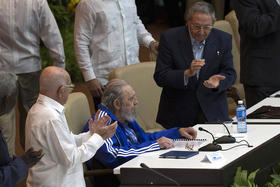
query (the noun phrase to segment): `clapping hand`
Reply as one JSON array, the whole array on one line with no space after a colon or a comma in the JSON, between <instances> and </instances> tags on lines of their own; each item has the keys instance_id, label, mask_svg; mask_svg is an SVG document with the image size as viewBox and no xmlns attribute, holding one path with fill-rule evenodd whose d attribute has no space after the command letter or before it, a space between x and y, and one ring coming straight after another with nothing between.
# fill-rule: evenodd
<instances>
[{"instance_id":1,"label":"clapping hand","mask_svg":"<svg viewBox=\"0 0 280 187\"><path fill-rule=\"evenodd\" d=\"M209 78L209 79L203 82L203 85L208 88L217 88L219 86L220 80L224 80L226 77L222 75L217 74L212 76Z\"/></svg>"},{"instance_id":2,"label":"clapping hand","mask_svg":"<svg viewBox=\"0 0 280 187\"><path fill-rule=\"evenodd\" d=\"M186 70L184 74L185 74L185 77L191 77L195 75L196 75L196 74L205 64L205 59L194 59L191 64L189 69Z\"/></svg>"},{"instance_id":3,"label":"clapping hand","mask_svg":"<svg viewBox=\"0 0 280 187\"><path fill-rule=\"evenodd\" d=\"M26 151L22 157L21 155L22 160L24 161L28 168L30 168L36 164L44 155L42 152L42 149L41 149L38 151L34 151L32 147Z\"/></svg>"},{"instance_id":4,"label":"clapping hand","mask_svg":"<svg viewBox=\"0 0 280 187\"><path fill-rule=\"evenodd\" d=\"M112 124L107 126L108 122L112 119L107 115L100 117L99 116L101 111L99 110L98 110L93 121L91 118L89 121L89 129L91 133L91 134L96 133L100 135L104 140L109 138L113 136L114 135L118 125L117 126L117 122L115 122Z\"/></svg>"}]
</instances>

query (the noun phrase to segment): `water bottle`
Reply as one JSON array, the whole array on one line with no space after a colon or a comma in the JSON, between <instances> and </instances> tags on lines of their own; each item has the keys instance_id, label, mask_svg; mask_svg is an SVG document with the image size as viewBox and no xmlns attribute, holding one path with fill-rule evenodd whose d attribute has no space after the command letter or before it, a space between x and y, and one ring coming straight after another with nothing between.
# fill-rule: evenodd
<instances>
[{"instance_id":1,"label":"water bottle","mask_svg":"<svg viewBox=\"0 0 280 187\"><path fill-rule=\"evenodd\" d=\"M237 126L237 132L240 133L246 133L247 131L246 115L246 109L244 105L243 106L243 102L244 101L240 100L238 102L238 107L236 109Z\"/></svg>"}]
</instances>

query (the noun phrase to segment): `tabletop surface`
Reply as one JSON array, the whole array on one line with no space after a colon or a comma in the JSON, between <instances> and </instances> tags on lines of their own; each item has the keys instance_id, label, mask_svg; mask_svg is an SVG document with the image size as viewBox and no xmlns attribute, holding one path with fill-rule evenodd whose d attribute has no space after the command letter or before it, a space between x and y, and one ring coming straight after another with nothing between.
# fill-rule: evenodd
<instances>
[{"instance_id":1,"label":"tabletop surface","mask_svg":"<svg viewBox=\"0 0 280 187\"><path fill-rule=\"evenodd\" d=\"M247 140L253 147L242 146L234 148L230 150L226 151L217 151L225 158L220 162L212 163L206 160L205 161L206 154L209 154L213 152L199 152L199 154L189 158L185 159L177 159L159 158L159 155L172 150L187 150L182 148L174 148L166 150L162 150L143 154L129 161L114 169L114 174L120 174L120 168L124 167L127 168L140 168L140 164L143 163L152 168L165 168L188 169L220 169L230 163L239 158L243 155L255 149L265 142L271 139L276 136L280 133L280 125L271 125L267 124L259 125L250 124L248 127L248 133L236 134L236 125L233 125L232 131L233 135L237 137L236 140L239 141L243 139ZM223 125L219 124L199 124L193 127L197 130L200 126L214 134L214 136L219 135L226 134L226 131ZM197 138L202 139L206 139L207 141L200 145L200 147L209 143L213 140L211 135L205 132L199 131ZM220 144L223 150L239 144L234 142L233 144Z\"/></svg>"}]
</instances>

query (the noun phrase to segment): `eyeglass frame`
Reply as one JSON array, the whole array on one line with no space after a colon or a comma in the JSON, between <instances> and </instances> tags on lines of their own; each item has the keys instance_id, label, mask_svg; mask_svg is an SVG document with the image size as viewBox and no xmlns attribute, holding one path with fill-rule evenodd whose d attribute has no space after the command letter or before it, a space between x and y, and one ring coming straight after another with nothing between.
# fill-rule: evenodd
<instances>
[{"instance_id":1,"label":"eyeglass frame","mask_svg":"<svg viewBox=\"0 0 280 187\"><path fill-rule=\"evenodd\" d=\"M61 85L67 88L69 88L74 89L75 87L75 85L71 83L72 84Z\"/></svg>"},{"instance_id":2,"label":"eyeglass frame","mask_svg":"<svg viewBox=\"0 0 280 187\"><path fill-rule=\"evenodd\" d=\"M202 29L205 31L210 31L213 27L213 25L202 25L191 23L191 27L192 26L194 30L199 31Z\"/></svg>"}]
</instances>

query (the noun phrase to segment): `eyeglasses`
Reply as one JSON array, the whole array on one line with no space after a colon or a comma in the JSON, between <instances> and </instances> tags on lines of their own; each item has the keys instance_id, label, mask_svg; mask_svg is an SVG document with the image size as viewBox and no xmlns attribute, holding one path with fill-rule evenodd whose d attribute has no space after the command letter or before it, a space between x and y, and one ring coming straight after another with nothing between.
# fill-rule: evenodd
<instances>
[{"instance_id":1,"label":"eyeglasses","mask_svg":"<svg viewBox=\"0 0 280 187\"><path fill-rule=\"evenodd\" d=\"M205 31L210 31L213 27L213 25L206 25L202 26L204 25L194 24L192 22L191 26L192 26L194 30L199 31L202 29Z\"/></svg>"},{"instance_id":2,"label":"eyeglasses","mask_svg":"<svg viewBox=\"0 0 280 187\"><path fill-rule=\"evenodd\" d=\"M75 87L75 85L71 83L72 84L68 84L64 85L63 86L67 88L74 89Z\"/></svg>"}]
</instances>

